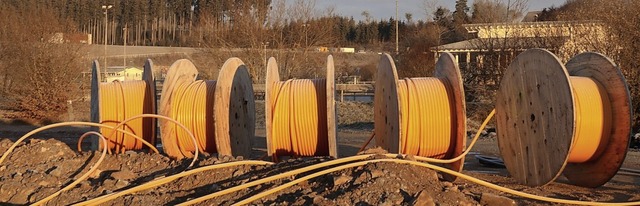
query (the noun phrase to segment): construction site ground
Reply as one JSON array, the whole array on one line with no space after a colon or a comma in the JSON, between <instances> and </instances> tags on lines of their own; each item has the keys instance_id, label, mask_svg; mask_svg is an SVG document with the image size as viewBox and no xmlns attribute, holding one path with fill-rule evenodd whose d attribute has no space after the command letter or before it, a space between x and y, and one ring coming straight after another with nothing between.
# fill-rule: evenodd
<instances>
[{"instance_id":1,"label":"construction site ground","mask_svg":"<svg viewBox=\"0 0 640 206\"><path fill-rule=\"evenodd\" d=\"M459 178L452 182L442 180L442 176L432 170L415 166L385 162L376 163L336 172L306 181L252 203L260 205L406 205L417 204L434 205L504 205L514 201L519 205L553 205L551 203L532 200L500 192ZM33 203L54 193L89 170L91 166L100 156L99 152L76 152L77 138L89 129L85 127L66 127L51 130L41 133L19 145L9 158L0 164L0 204L26 204ZM587 201L621 202L640 201L640 177L629 173L620 173L605 185L598 188L583 188L570 185L562 176L553 183L540 187L523 186L510 177L506 169L480 164L475 155L500 157L495 133L485 132L466 159L463 173L505 187L528 193L549 197ZM146 151L129 151L124 154L108 155L95 173L75 187L51 200L47 205L67 205L81 202L185 171L191 160L173 160L162 154L150 153ZM237 166L204 172L182 178L162 186L117 198L106 205L173 205L208 194L255 180L328 160L323 157L311 158L294 158L268 166ZM354 156L373 132L372 103L338 103L339 128L338 139L340 157ZM244 159L258 159L265 155L266 145L264 123L259 120L264 119L263 104L257 103L256 138L253 157L219 157L215 155L202 155L198 160L195 167L199 167ZM201 205L228 205L300 177L296 176L253 187L202 202ZM5 123L0 125L0 152L4 152L18 137L38 127L29 125ZM640 152L631 149L622 167L630 169L640 169ZM470 125L476 125L476 120L470 120ZM370 148L367 152L382 152ZM82 146L88 149L88 140Z\"/></svg>"}]
</instances>

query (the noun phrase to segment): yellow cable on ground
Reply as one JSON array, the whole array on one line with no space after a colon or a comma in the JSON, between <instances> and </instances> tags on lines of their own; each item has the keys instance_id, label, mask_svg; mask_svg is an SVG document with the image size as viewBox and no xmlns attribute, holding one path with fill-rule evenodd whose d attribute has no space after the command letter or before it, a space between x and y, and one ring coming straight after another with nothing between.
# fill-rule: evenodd
<instances>
[{"instance_id":1,"label":"yellow cable on ground","mask_svg":"<svg viewBox=\"0 0 640 206\"><path fill-rule=\"evenodd\" d=\"M274 88L271 94L275 100L271 106L273 113L273 127L271 137L271 151L274 151L274 159L278 156L324 156L329 155L328 146L328 140L326 104L326 79L294 79L275 83Z\"/></svg>"},{"instance_id":2,"label":"yellow cable on ground","mask_svg":"<svg viewBox=\"0 0 640 206\"><path fill-rule=\"evenodd\" d=\"M608 142L608 137L610 133L611 123L610 101L607 94L602 85L590 78L586 77L576 77L570 77L573 90L576 114L575 113L576 126L572 148L569 153L569 162L574 163L581 163L586 162L593 158L598 156L602 149Z\"/></svg>"},{"instance_id":3,"label":"yellow cable on ground","mask_svg":"<svg viewBox=\"0 0 640 206\"><path fill-rule=\"evenodd\" d=\"M325 162L312 165L302 168L297 169L283 173L267 177L240 185L230 188L223 190L182 203L177 205L192 205L203 201L234 192L245 189L268 182L292 176L309 171L318 169L339 164L355 161L363 160L377 155L375 154L368 154L366 155L361 155L343 158L333 160Z\"/></svg>"},{"instance_id":4,"label":"yellow cable on ground","mask_svg":"<svg viewBox=\"0 0 640 206\"><path fill-rule=\"evenodd\" d=\"M570 200L540 196L527 193L500 186L451 170L438 166L426 163L416 161L396 159L376 159L348 164L314 173L297 179L287 183L271 189L248 198L234 204L235 205L245 205L271 194L282 190L299 183L322 175L341 170L362 166L370 163L385 162L390 162L402 164L408 164L427 168L453 175L483 186L499 191L526 198L536 200L564 204L587 205L639 205L640 201L632 202L594 202L586 201Z\"/></svg>"},{"instance_id":5,"label":"yellow cable on ground","mask_svg":"<svg viewBox=\"0 0 640 206\"><path fill-rule=\"evenodd\" d=\"M186 130L179 130L173 129L166 134L161 138L171 138L178 141L164 141L167 142L176 142L181 154L189 157L193 155L191 154L198 151L202 152L213 153L217 152L215 141L215 134L213 110L214 106L214 96L216 85L216 81L204 81L200 80L194 82L177 85L174 91L174 97L172 100L170 117L182 123L195 135L197 144L193 144Z\"/></svg>"},{"instance_id":6,"label":"yellow cable on ground","mask_svg":"<svg viewBox=\"0 0 640 206\"><path fill-rule=\"evenodd\" d=\"M445 79L428 77L426 78L408 78L398 81L398 93L400 101L402 113L401 126L401 149L400 153L440 159L448 158L452 155L456 140L454 128L456 128L455 111L454 101L453 101Z\"/></svg>"},{"instance_id":7,"label":"yellow cable on ground","mask_svg":"<svg viewBox=\"0 0 640 206\"><path fill-rule=\"evenodd\" d=\"M203 201L234 192L276 180L296 175L313 170L338 164L355 161L363 160L378 155L376 154L370 154L366 155L361 155L343 158L338 159L305 167L280 174L264 178L226 189L179 204L182 205L192 205ZM445 163L456 162L469 153L484 129L495 113L495 110L492 111L483 122L468 148L459 156L449 160L444 160L424 157L414 156L416 160L440 163ZM385 154L384 156L391 158L398 157L404 157L404 155L394 154Z\"/></svg>"},{"instance_id":8,"label":"yellow cable on ground","mask_svg":"<svg viewBox=\"0 0 640 206\"><path fill-rule=\"evenodd\" d=\"M101 204L122 196L145 190L160 186L171 182L179 178L210 170L243 165L269 165L273 164L272 162L262 161L244 160L246 161L240 161L207 166L194 169L182 172L175 175L170 176L163 178L151 181L144 184L133 187L125 190L95 198L87 201L74 204L75 206L88 205L96 205Z\"/></svg>"},{"instance_id":9,"label":"yellow cable on ground","mask_svg":"<svg viewBox=\"0 0 640 206\"><path fill-rule=\"evenodd\" d=\"M146 117L159 118L168 120L175 123L182 128L187 129L181 124L172 119L159 115L145 114L135 116L123 121L114 127L108 125L89 122L66 122L53 124L41 127L31 131L20 138L10 147L5 151L0 159L0 165L22 141L31 136L42 131L53 128L67 126L75 126L79 125L86 126L91 126L103 128L107 128L112 130L112 136L116 131L123 133L139 140L157 152L157 149L143 139L134 134L129 131L124 130L118 127L132 120ZM104 158L108 150L108 147L103 147L103 153L99 160L93 165L89 171L74 181L57 192L33 204L36 205L40 205L45 203L55 197L59 195L59 194L72 188L79 183L83 181L96 170ZM107 140L102 134L92 131L88 134L94 134L104 138L105 144ZM198 154L196 151L196 156L191 163L188 168L192 167L197 159ZM80 138L83 138L87 135L83 134ZM193 137L195 145L195 137Z\"/></svg>"},{"instance_id":10,"label":"yellow cable on ground","mask_svg":"<svg viewBox=\"0 0 640 206\"><path fill-rule=\"evenodd\" d=\"M640 202L614 203L589 202L542 197L525 193L502 187L444 168L424 163L412 161L393 159L381 159L349 164L326 170L309 175L280 186L271 190L258 194L262 196L260 197L255 196L251 198L259 198L275 192L306 180L335 171L355 167L374 162L393 162L410 164L429 168L440 171L460 177L481 185L504 192L523 197L543 201L570 204L605 205L631 205L640 204ZM285 177L289 177L296 174L350 161L362 160L375 155L363 155L340 159L314 165L292 171L274 176L265 178L214 193L207 196L192 200L182 204L193 204L210 198L246 188ZM80 205L89 204L97 204L102 203L117 197L109 197L113 195L121 196L160 185L165 184L178 178L214 168L226 167L232 165L212 165L211 168L205 167L191 170L175 175L144 184L128 190L94 199L86 202L80 203ZM481 127L467 150L458 158L467 154L475 143L480 133L495 111L492 111ZM403 155L391 154L385 154L386 157L403 157ZM245 201L239 202L239 204L248 203L255 200L246 199ZM264 163L265 164L271 164L267 162L256 162L256 164ZM239 165L245 163L238 162L233 165ZM421 158L428 160L433 160L430 158ZM436 158L435 160L442 161ZM418 159L421 157L414 157Z\"/></svg>"},{"instance_id":11,"label":"yellow cable on ground","mask_svg":"<svg viewBox=\"0 0 640 206\"><path fill-rule=\"evenodd\" d=\"M97 170L98 166L101 164L107 153L107 147L103 147L103 149L102 153L100 157L92 167L90 167L89 171L84 174L68 185L56 192L42 199L37 202L32 204L33 205L43 205L47 202L61 194L63 192L75 187L78 184L86 179ZM89 134L96 135L101 139L104 144L108 143L107 142L106 138L101 134L97 132L93 131L90 131L82 135L84 136Z\"/></svg>"},{"instance_id":12,"label":"yellow cable on ground","mask_svg":"<svg viewBox=\"0 0 640 206\"><path fill-rule=\"evenodd\" d=\"M154 113L153 108L153 100L151 88L146 81L140 80L134 81L116 81L108 83L100 83L100 113L101 123L113 126L121 122L125 119L141 114L149 114ZM127 150L137 150L142 149L143 143L125 133L117 132L115 135L107 136L109 152L121 153ZM153 145L155 140L153 133L155 127L154 122L150 119L137 119L126 124L122 125L122 129L142 137ZM105 134L107 132L102 128L101 133Z\"/></svg>"}]
</instances>

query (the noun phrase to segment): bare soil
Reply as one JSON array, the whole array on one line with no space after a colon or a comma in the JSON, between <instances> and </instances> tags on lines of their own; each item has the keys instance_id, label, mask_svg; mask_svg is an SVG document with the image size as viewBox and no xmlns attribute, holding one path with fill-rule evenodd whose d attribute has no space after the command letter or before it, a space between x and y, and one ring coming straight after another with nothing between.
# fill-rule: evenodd
<instances>
[{"instance_id":1,"label":"bare soil","mask_svg":"<svg viewBox=\"0 0 640 206\"><path fill-rule=\"evenodd\" d=\"M530 200L502 193L459 178L453 182L444 181L439 174L429 169L408 165L389 163L376 163L332 173L301 183L253 203L260 205L403 205L436 203L436 205L504 205L513 200L520 205L551 205L549 203ZM26 204L33 203L57 191L86 172L99 157L99 152L76 152L75 145L78 137L88 129L84 127L67 127L41 133L21 144L0 166L0 204ZM118 155L108 155L95 174L75 187L50 201L48 205L68 205L118 191L184 171L191 160L173 160L162 154L149 153L145 151L132 151ZM268 166L239 166L205 172L183 178L159 187L118 198L107 204L112 205L172 205L261 178L329 160L325 157L292 159ZM621 173L604 186L594 189L571 186L562 178L544 187L526 187L515 182L504 168L493 168L479 163L474 155L500 156L494 134L488 131L466 159L464 173L492 183L525 192L550 197L589 201L640 201L640 177ZM339 151L341 157L355 155L370 135L373 128L371 117L372 105L364 103L338 103L340 131L338 135ZM256 130L255 153L250 157L219 157L215 155L203 155L197 162L197 167L245 159L256 159L262 156L265 150L264 129L259 126ZM226 195L201 203L201 205L228 205L296 178L292 177ZM17 138L37 127L25 125L2 124L0 128L0 152L4 152ZM624 163L623 168L640 169L639 152L630 151Z\"/></svg>"}]
</instances>

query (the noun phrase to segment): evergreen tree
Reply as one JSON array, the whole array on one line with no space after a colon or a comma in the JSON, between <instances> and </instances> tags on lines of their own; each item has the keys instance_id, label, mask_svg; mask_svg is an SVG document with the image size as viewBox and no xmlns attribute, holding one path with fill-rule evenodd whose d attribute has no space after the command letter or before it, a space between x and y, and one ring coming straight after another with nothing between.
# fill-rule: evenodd
<instances>
[{"instance_id":1,"label":"evergreen tree","mask_svg":"<svg viewBox=\"0 0 640 206\"><path fill-rule=\"evenodd\" d=\"M456 0L455 10L453 13L453 20L457 27L458 26L467 23L469 18L468 16L469 8L467 4L467 0Z\"/></svg>"},{"instance_id":2,"label":"evergreen tree","mask_svg":"<svg viewBox=\"0 0 640 206\"><path fill-rule=\"evenodd\" d=\"M448 28L452 28L452 18L451 13L449 10L449 9L439 6L436 10L433 15L434 15L433 20L439 25Z\"/></svg>"}]
</instances>

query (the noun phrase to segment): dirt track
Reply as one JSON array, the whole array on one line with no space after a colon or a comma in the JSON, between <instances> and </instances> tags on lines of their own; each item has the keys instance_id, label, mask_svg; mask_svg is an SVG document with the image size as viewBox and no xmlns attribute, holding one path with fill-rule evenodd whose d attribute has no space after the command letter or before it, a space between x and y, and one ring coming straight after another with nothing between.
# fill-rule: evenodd
<instances>
[{"instance_id":1,"label":"dirt track","mask_svg":"<svg viewBox=\"0 0 640 206\"><path fill-rule=\"evenodd\" d=\"M432 201L442 205L474 205L479 204L504 205L502 197L508 197L523 205L546 205L550 203L529 200L498 192L461 179L451 183L440 180L439 176L431 170L413 166L389 163L376 163L336 172L306 181L260 200L255 204L338 205L392 205L422 203ZM92 152L76 153L74 145L75 139L87 129L80 127L59 129L39 134L37 139L28 140L16 149L9 158L0 164L0 204L25 204L32 203L53 193L88 170L97 159L97 155ZM64 205L80 202L184 171L190 160L175 161L159 154L151 154L143 152L129 152L121 155L109 155L99 167L99 172L69 191L52 200L50 205ZM322 158L305 158L286 161L270 166L239 166L216 170L186 177L162 186L115 199L108 205L171 205L260 178L284 172L326 160ZM496 139L487 134L466 158L464 173L503 186L525 192L551 197L592 201L640 201L640 177L620 174L602 187L593 189L570 186L561 178L555 183L535 188L523 186L510 179L505 169L483 166L474 158L476 154L499 156ZM352 116L353 123L342 120L338 137L340 156L353 156L369 136L372 128L371 123L343 112L342 116ZM202 203L202 205L227 205L294 179L284 179L219 197ZM36 127L15 125L1 125L0 130L0 151L5 151L14 139ZM257 128L254 156L242 159L257 158L264 154L265 142L263 128ZM197 163L198 167L237 160L231 157L203 156ZM622 167L640 170L639 152L631 151ZM341 111L351 111L361 114L366 112L370 105L353 104L341 106L353 108Z\"/></svg>"}]
</instances>

